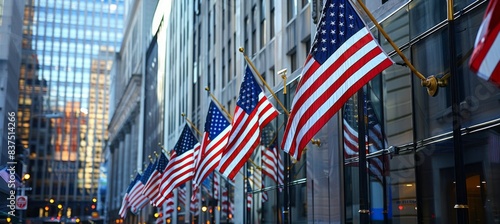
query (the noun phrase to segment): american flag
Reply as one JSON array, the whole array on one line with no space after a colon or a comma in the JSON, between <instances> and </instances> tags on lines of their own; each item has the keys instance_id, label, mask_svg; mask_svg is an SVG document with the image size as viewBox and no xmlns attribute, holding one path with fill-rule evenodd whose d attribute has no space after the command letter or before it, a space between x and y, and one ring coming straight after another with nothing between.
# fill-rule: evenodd
<instances>
[{"instance_id":1,"label":"american flag","mask_svg":"<svg viewBox=\"0 0 500 224\"><path fill-rule=\"evenodd\" d=\"M197 189L192 191L192 195L190 203L190 211L193 216L195 216L199 215L200 211L199 206L199 199L201 196L201 194L199 188Z\"/></svg>"},{"instance_id":2,"label":"american flag","mask_svg":"<svg viewBox=\"0 0 500 224\"><path fill-rule=\"evenodd\" d=\"M324 6L322 15L313 45L304 65L301 79L299 83L293 100L291 113L287 123L281 147L295 159L299 160L303 150L312 138L337 112L347 100L352 95L369 81L393 63L383 51L351 4L348 0L327 0Z\"/></svg>"},{"instance_id":3,"label":"american flag","mask_svg":"<svg viewBox=\"0 0 500 224\"><path fill-rule=\"evenodd\" d=\"M169 195L168 195L167 199L163 205L164 209L163 214L165 218L166 219L171 217L171 213L173 212L175 208L174 207L174 194L172 193Z\"/></svg>"},{"instance_id":4,"label":"american flag","mask_svg":"<svg viewBox=\"0 0 500 224\"><path fill-rule=\"evenodd\" d=\"M264 184L262 176L262 171L259 169L255 169L253 175L254 189L258 188L257 189L261 190L265 187ZM263 201L267 201L268 200L268 196L267 191L262 191L260 192Z\"/></svg>"},{"instance_id":5,"label":"american flag","mask_svg":"<svg viewBox=\"0 0 500 224\"><path fill-rule=\"evenodd\" d=\"M279 186L283 186L284 184L284 168L283 161L279 152L276 145L275 140L272 145L267 148L262 150L263 158L263 160L262 173L278 184Z\"/></svg>"},{"instance_id":6,"label":"american flag","mask_svg":"<svg viewBox=\"0 0 500 224\"><path fill-rule=\"evenodd\" d=\"M228 142L221 159L219 169L221 173L230 179L234 179L236 175L250 157L255 149L260 143L260 137L262 128L266 126L271 121L278 116L278 112L268 100L255 78L249 67L247 66L242 84L241 85L239 96L235 110L235 115L232 121L232 127Z\"/></svg>"},{"instance_id":7,"label":"american flag","mask_svg":"<svg viewBox=\"0 0 500 224\"><path fill-rule=\"evenodd\" d=\"M179 204L183 204L184 205L186 204L186 200L187 198L185 184L184 186L180 186L178 189L178 200Z\"/></svg>"},{"instance_id":8,"label":"american flag","mask_svg":"<svg viewBox=\"0 0 500 224\"><path fill-rule=\"evenodd\" d=\"M259 150L257 154L254 157L254 162L260 166L254 169L252 169L253 171L253 180L252 178L253 184L253 188L255 192L255 189L261 190L264 188L264 184L262 172L262 151L266 149L265 148L264 146L259 146ZM262 202L267 201L268 198L267 191L261 191L260 193L262 196Z\"/></svg>"},{"instance_id":9,"label":"american flag","mask_svg":"<svg viewBox=\"0 0 500 224\"><path fill-rule=\"evenodd\" d=\"M354 100L351 98L344 106L343 116L344 144L344 157L347 158L357 157L359 152L358 147L358 135L357 108ZM365 105L365 114L367 118L367 143L368 153L372 153L383 149L387 144L382 128L373 108L371 101L366 100ZM387 174L389 167L387 155L383 155L367 159L369 163L369 173L382 183L383 177Z\"/></svg>"},{"instance_id":10,"label":"american flag","mask_svg":"<svg viewBox=\"0 0 500 224\"><path fill-rule=\"evenodd\" d=\"M218 175L214 173L211 173L202 183L202 187L208 195L214 199L218 199L219 183L218 179Z\"/></svg>"},{"instance_id":11,"label":"american flag","mask_svg":"<svg viewBox=\"0 0 500 224\"><path fill-rule=\"evenodd\" d=\"M163 206L159 206L158 208L157 206L157 210L158 216L155 223L158 224L164 224L165 222L164 216L163 213Z\"/></svg>"},{"instance_id":12,"label":"american flag","mask_svg":"<svg viewBox=\"0 0 500 224\"><path fill-rule=\"evenodd\" d=\"M205 178L217 168L222 155L223 150L227 143L231 127L228 121L223 115L218 107L211 101L205 124L205 129L199 153L196 155L195 164L195 175L193 181L193 187L197 188Z\"/></svg>"},{"instance_id":13,"label":"american flag","mask_svg":"<svg viewBox=\"0 0 500 224\"><path fill-rule=\"evenodd\" d=\"M488 80L494 83L498 86L500 86L500 18L500 0L490 0L475 42L475 48L470 59L469 64L472 71L477 73L478 76L486 80Z\"/></svg>"},{"instance_id":14,"label":"american flag","mask_svg":"<svg viewBox=\"0 0 500 224\"><path fill-rule=\"evenodd\" d=\"M178 140L174 148L174 151L172 155L171 160L167 165L165 171L162 176L162 183L160 189L161 198L158 203L162 203L166 198L174 189L185 183L193 178L194 174L194 152L199 150L200 145L198 141L187 124L186 124L179 139Z\"/></svg>"},{"instance_id":15,"label":"american flag","mask_svg":"<svg viewBox=\"0 0 500 224\"><path fill-rule=\"evenodd\" d=\"M1 169L0 170L0 175L5 182L9 185L9 184L13 184L15 188L19 187L22 185L22 181L16 173L12 176L10 174L12 167L10 168L9 168L6 166ZM15 178L11 181L11 177ZM15 169L12 170L15 171Z\"/></svg>"},{"instance_id":16,"label":"american flag","mask_svg":"<svg viewBox=\"0 0 500 224\"><path fill-rule=\"evenodd\" d=\"M144 186L140 180L141 180L142 176L141 174L137 174L136 176L136 180L134 180L134 185L128 194L127 200L128 202L128 207L131 208L134 204L135 201L133 201L141 192Z\"/></svg>"},{"instance_id":17,"label":"american flag","mask_svg":"<svg viewBox=\"0 0 500 224\"><path fill-rule=\"evenodd\" d=\"M247 181L247 190L246 188L247 196L247 210L251 210L252 209L253 201L253 196L251 192L252 192L251 182L253 182L253 178L251 172L249 171L247 171L247 178L246 183Z\"/></svg>"},{"instance_id":18,"label":"american flag","mask_svg":"<svg viewBox=\"0 0 500 224\"><path fill-rule=\"evenodd\" d=\"M156 224L161 224L170 223L166 221L171 217L171 213L173 212L173 197L171 197L161 206L157 207L158 218L156 220Z\"/></svg>"},{"instance_id":19,"label":"american flag","mask_svg":"<svg viewBox=\"0 0 500 224\"><path fill-rule=\"evenodd\" d=\"M148 198L150 199L150 203L153 205L157 204L160 199L160 190L161 180L162 174L163 174L168 163L168 159L164 153L161 153L160 157L159 158L155 163L156 164L155 168L152 173L145 186L142 193Z\"/></svg>"},{"instance_id":20,"label":"american flag","mask_svg":"<svg viewBox=\"0 0 500 224\"><path fill-rule=\"evenodd\" d=\"M139 186L137 190L135 191L137 192L134 196L130 198L131 206L131 210L134 214L135 213L144 207L149 200L148 199L143 193L144 187L147 182L149 179L152 173L155 168L153 164L150 162L148 166L142 175L140 181L138 182Z\"/></svg>"},{"instance_id":21,"label":"american flag","mask_svg":"<svg viewBox=\"0 0 500 224\"><path fill-rule=\"evenodd\" d=\"M131 191L135 185L138 180L139 182L140 176L141 175L137 174L134 180L130 182L130 183L124 196L122 202L119 212L120 217L125 218L127 214L127 212L130 207L129 200L128 202L129 195Z\"/></svg>"},{"instance_id":22,"label":"american flag","mask_svg":"<svg viewBox=\"0 0 500 224\"><path fill-rule=\"evenodd\" d=\"M234 204L230 198L229 193L229 191L227 187L223 187L222 189L221 198L221 210L222 212L227 214L228 217L229 215L234 213Z\"/></svg>"},{"instance_id":23,"label":"american flag","mask_svg":"<svg viewBox=\"0 0 500 224\"><path fill-rule=\"evenodd\" d=\"M214 184L214 193L213 197L216 199L220 198L219 197L220 186L219 181L219 175L214 173L214 180L213 178Z\"/></svg>"}]
</instances>

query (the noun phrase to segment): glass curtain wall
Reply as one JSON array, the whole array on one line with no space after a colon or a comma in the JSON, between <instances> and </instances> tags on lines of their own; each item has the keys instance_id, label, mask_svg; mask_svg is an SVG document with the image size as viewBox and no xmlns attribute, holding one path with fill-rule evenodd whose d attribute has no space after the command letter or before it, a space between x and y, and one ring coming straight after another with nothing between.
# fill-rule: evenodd
<instances>
[{"instance_id":1,"label":"glass curtain wall","mask_svg":"<svg viewBox=\"0 0 500 224\"><path fill-rule=\"evenodd\" d=\"M451 109L451 85L439 89L437 96L431 98L416 76L411 75L406 67L394 65L366 86L366 105L371 101L374 113L381 122L381 129L387 140L385 147L396 146L387 160L386 172L382 172L385 181L379 181L373 170L380 166L373 162L373 157L368 159L370 219L372 223L456 223L456 188L452 116ZM460 143L463 151L469 223L494 223L499 214L498 205L500 199L497 191L498 185L500 133L499 124L499 108L500 89L479 78L469 70L468 64L474 41L488 1L455 1L454 9L456 13L455 32L453 37L449 36L446 15L447 11L445 2L428 0L417 0L410 2L382 22L382 26L418 70L426 76L447 77L458 82L460 87L459 102L462 139ZM358 111L349 104L358 105L354 96L345 106L343 112L344 191L345 223L355 223L359 221L359 191L350 189L360 189L357 177L360 170L355 158L350 158L348 154L351 147L346 141L346 127L358 127L351 117L356 117ZM449 38L455 38L456 46L455 65L450 65L449 44ZM386 51L390 52L396 62L402 61L393 51L385 40L380 42ZM449 66L457 67L457 74L449 76ZM367 113L367 139L368 139L371 119ZM368 140L367 153L371 151L372 143ZM369 106L365 106L365 113L370 111Z\"/></svg>"},{"instance_id":2,"label":"glass curtain wall","mask_svg":"<svg viewBox=\"0 0 500 224\"><path fill-rule=\"evenodd\" d=\"M89 216L95 211L92 206L93 200L97 195L97 190L102 150L107 137L109 81L109 74L115 52L119 50L123 25L123 0L94 1L48 0L32 0L26 2L25 18L23 38L23 60L20 84L20 109L19 120L23 122L20 129L24 146L29 149L31 179L28 184L34 190L29 192L30 202L28 217L58 217L62 219L78 216Z\"/></svg>"}]
</instances>

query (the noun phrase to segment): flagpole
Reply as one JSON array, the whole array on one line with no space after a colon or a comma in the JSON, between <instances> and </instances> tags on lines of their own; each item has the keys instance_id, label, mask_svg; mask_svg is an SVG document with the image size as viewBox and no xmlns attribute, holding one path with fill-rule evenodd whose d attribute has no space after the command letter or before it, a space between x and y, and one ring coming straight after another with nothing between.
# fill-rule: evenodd
<instances>
[{"instance_id":1,"label":"flagpole","mask_svg":"<svg viewBox=\"0 0 500 224\"><path fill-rule=\"evenodd\" d=\"M357 93L358 125L358 148L359 160L358 164L359 170L358 176L359 186L359 205L360 223L369 223L369 214L370 212L368 202L368 187L367 178L366 149L365 134L366 136L365 121L365 110L364 112L365 104L364 91L362 87Z\"/></svg>"},{"instance_id":2,"label":"flagpole","mask_svg":"<svg viewBox=\"0 0 500 224\"><path fill-rule=\"evenodd\" d=\"M187 117L185 113L181 113L181 116L185 118L185 119L190 125L197 133L200 137L203 136L202 134L196 127Z\"/></svg>"},{"instance_id":3,"label":"flagpole","mask_svg":"<svg viewBox=\"0 0 500 224\"><path fill-rule=\"evenodd\" d=\"M446 79L439 79L434 76L430 76L426 78L426 77L419 72L406 57L399 48L389 36L361 0L357 0L358 4L360 5L367 15L377 28L380 32L386 39L396 52L401 58L411 71L421 80L421 84L423 87L427 87L428 93L430 96L436 96L438 87L444 87L448 84Z\"/></svg>"},{"instance_id":4,"label":"flagpole","mask_svg":"<svg viewBox=\"0 0 500 224\"><path fill-rule=\"evenodd\" d=\"M283 190L284 198L283 206L284 204L283 216L284 214L283 223L286 224L291 223L290 200L289 190L290 178L290 156L285 156L284 161L285 170L284 179L284 185L285 185ZM287 79L286 75L287 69L283 69L279 71L278 70L278 75L280 75L284 82L283 86L284 110L285 112L288 106L287 85ZM285 119L284 124L286 127L287 123L287 119ZM276 100L278 101L278 99L275 95Z\"/></svg>"},{"instance_id":5,"label":"flagpole","mask_svg":"<svg viewBox=\"0 0 500 224\"><path fill-rule=\"evenodd\" d=\"M245 59L252 69L257 75L261 81L268 90L272 95L288 117L289 115L289 111L288 111L286 106L283 105L275 93L263 78L254 65L247 55L245 54L244 49L243 47L240 47L239 50L243 55ZM283 84L286 86L286 83Z\"/></svg>"},{"instance_id":6,"label":"flagpole","mask_svg":"<svg viewBox=\"0 0 500 224\"><path fill-rule=\"evenodd\" d=\"M225 108L216 98L211 92L209 87L207 86L206 85L205 89L210 95L211 97L214 101L219 107L228 117L231 121L232 120L232 116L230 114Z\"/></svg>"},{"instance_id":7,"label":"flagpole","mask_svg":"<svg viewBox=\"0 0 500 224\"><path fill-rule=\"evenodd\" d=\"M168 159L170 159L170 155L168 151L165 149L161 143L158 143L158 145L162 150L163 154L164 152L165 154L166 155Z\"/></svg>"},{"instance_id":8,"label":"flagpole","mask_svg":"<svg viewBox=\"0 0 500 224\"><path fill-rule=\"evenodd\" d=\"M466 180L463 157L463 151L461 135L460 100L460 85L458 77L451 79L452 88L451 89L452 93L451 97L452 103L452 114L454 155L456 196L456 203L454 207L456 210L457 223L462 224L468 223L468 204L467 197ZM457 73L456 70L455 33L453 0L448 0L448 24L449 44L450 76L455 77Z\"/></svg>"}]
</instances>

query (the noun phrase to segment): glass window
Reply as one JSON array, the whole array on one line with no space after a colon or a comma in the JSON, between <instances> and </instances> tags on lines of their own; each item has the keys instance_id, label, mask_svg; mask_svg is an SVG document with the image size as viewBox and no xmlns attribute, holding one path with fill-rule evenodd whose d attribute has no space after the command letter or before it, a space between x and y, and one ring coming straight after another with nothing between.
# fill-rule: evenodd
<instances>
[{"instance_id":1,"label":"glass window","mask_svg":"<svg viewBox=\"0 0 500 224\"><path fill-rule=\"evenodd\" d=\"M469 222L473 223L479 220L484 223L494 223L495 214L498 214L498 208L494 206L500 202L500 195L492 190L497 189L500 182L500 177L493 174L498 172L498 168L500 151L500 128L497 127L469 135L463 136L464 162L469 218ZM418 176L419 197L422 203L419 209L423 223L457 223L454 206L456 203L456 190L454 180L454 153L453 140L447 140L429 146L419 150L416 155Z\"/></svg>"},{"instance_id":2,"label":"glass window","mask_svg":"<svg viewBox=\"0 0 500 224\"><path fill-rule=\"evenodd\" d=\"M289 21L294 18L297 13L297 0L288 0L290 1L286 1L287 7L287 20Z\"/></svg>"},{"instance_id":3,"label":"glass window","mask_svg":"<svg viewBox=\"0 0 500 224\"><path fill-rule=\"evenodd\" d=\"M446 20L447 16L447 5L445 1L425 0L414 0L409 3L410 13L410 33L411 39L421 34L442 21Z\"/></svg>"},{"instance_id":4,"label":"glass window","mask_svg":"<svg viewBox=\"0 0 500 224\"><path fill-rule=\"evenodd\" d=\"M304 9L305 5L306 7L309 2L309 0L302 0L302 6Z\"/></svg>"},{"instance_id":5,"label":"glass window","mask_svg":"<svg viewBox=\"0 0 500 224\"><path fill-rule=\"evenodd\" d=\"M0 26L2 26L2 22L4 7L4 0L0 0Z\"/></svg>"},{"instance_id":6,"label":"glass window","mask_svg":"<svg viewBox=\"0 0 500 224\"><path fill-rule=\"evenodd\" d=\"M469 70L468 63L475 39L478 31L477 30L482 20L485 8L487 4L486 3L477 9L467 14L462 16L456 20L456 42L457 72L456 76L460 79L461 88L460 101L460 114L462 118L462 126L467 127L497 118L500 113L500 108L498 105L500 98L500 90L491 83L480 78Z\"/></svg>"},{"instance_id":7,"label":"glass window","mask_svg":"<svg viewBox=\"0 0 500 224\"><path fill-rule=\"evenodd\" d=\"M421 140L428 137L450 131L452 127L448 121L451 114L450 88L440 88L438 94L434 97L430 97L427 92L426 88L415 88L414 92L415 102L415 126L417 140ZM448 41L447 29L443 28L434 33L421 41L412 46L412 58L413 64L420 72L426 76L437 75L441 76L445 73L448 66ZM413 77L413 86L420 86L420 79Z\"/></svg>"},{"instance_id":8,"label":"glass window","mask_svg":"<svg viewBox=\"0 0 500 224\"><path fill-rule=\"evenodd\" d=\"M344 106L342 113L343 130L344 166L346 221L348 223L355 223L360 221L360 215L359 215L361 191L363 188L360 184L360 172L366 172L367 178L367 192L363 192L368 198L368 207L370 211L370 219L374 222L382 222L390 219L389 214L383 212L388 210L390 205L395 200L392 191L397 190L392 188L394 182L391 183L392 177L392 173L390 173L392 163L388 155L372 156L367 156L367 161L368 169L362 168L358 165L359 152L358 139L359 131L358 119L359 113L357 104L364 103L364 116L366 120L365 127L366 153L375 153L387 148L387 143L383 121L381 103L382 83L380 78L375 78L369 84L364 97L364 102L359 102L357 94L350 98Z\"/></svg>"},{"instance_id":9,"label":"glass window","mask_svg":"<svg viewBox=\"0 0 500 224\"><path fill-rule=\"evenodd\" d=\"M412 75L407 67L393 65L384 71L382 76L384 88L385 91L383 96L384 108L385 133L387 138L388 145L399 145L406 144L413 141L413 135L412 92ZM391 58L395 61L401 60L399 56L397 54ZM403 51L404 54L408 55L407 51Z\"/></svg>"},{"instance_id":10,"label":"glass window","mask_svg":"<svg viewBox=\"0 0 500 224\"><path fill-rule=\"evenodd\" d=\"M408 7L403 7L393 15L388 18L381 23L381 25L390 38L392 39L397 46L402 46L409 42L409 18ZM389 52L394 51L394 49L386 39L380 33L380 38L381 38L379 42L382 47L384 51ZM395 61L402 61L400 57L394 59Z\"/></svg>"},{"instance_id":11,"label":"glass window","mask_svg":"<svg viewBox=\"0 0 500 224\"><path fill-rule=\"evenodd\" d=\"M275 19L275 11L274 6L272 9L271 7L270 16L270 38L274 38L275 34L275 23L274 25Z\"/></svg>"},{"instance_id":12,"label":"glass window","mask_svg":"<svg viewBox=\"0 0 500 224\"><path fill-rule=\"evenodd\" d=\"M298 69L297 54L296 50L294 50L287 55L289 55L290 65L291 71L293 72Z\"/></svg>"}]
</instances>

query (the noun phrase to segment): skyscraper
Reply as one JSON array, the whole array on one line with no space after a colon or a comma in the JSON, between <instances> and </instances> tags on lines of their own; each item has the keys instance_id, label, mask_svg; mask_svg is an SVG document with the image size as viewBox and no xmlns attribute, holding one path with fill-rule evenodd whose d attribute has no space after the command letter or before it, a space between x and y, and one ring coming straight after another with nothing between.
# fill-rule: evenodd
<instances>
[{"instance_id":1,"label":"skyscraper","mask_svg":"<svg viewBox=\"0 0 500 224\"><path fill-rule=\"evenodd\" d=\"M21 67L20 93L19 102L20 108L18 113L20 123L18 127L24 147L28 148L30 161L28 168L32 178L26 183L34 189L28 193L30 201L27 213L28 218L46 218L55 217L60 219L80 217L87 215L94 215L102 150L107 138L109 83L109 75L115 54L120 48L123 29L124 5L123 0L88 0L82 1L60 0L27 0L25 8L25 18L23 30L23 59Z\"/></svg>"},{"instance_id":2,"label":"skyscraper","mask_svg":"<svg viewBox=\"0 0 500 224\"><path fill-rule=\"evenodd\" d=\"M22 31L21 27L23 19L23 1L0 1L0 135L0 142L2 151L0 153L0 165L4 165L7 161L7 146L15 146L6 140L12 140L10 136L14 136L15 132L15 126L13 126L16 116L12 116L11 113L17 110L18 89L16 87L19 77L19 66L21 62L21 53L20 49L21 45L21 37Z\"/></svg>"}]
</instances>

